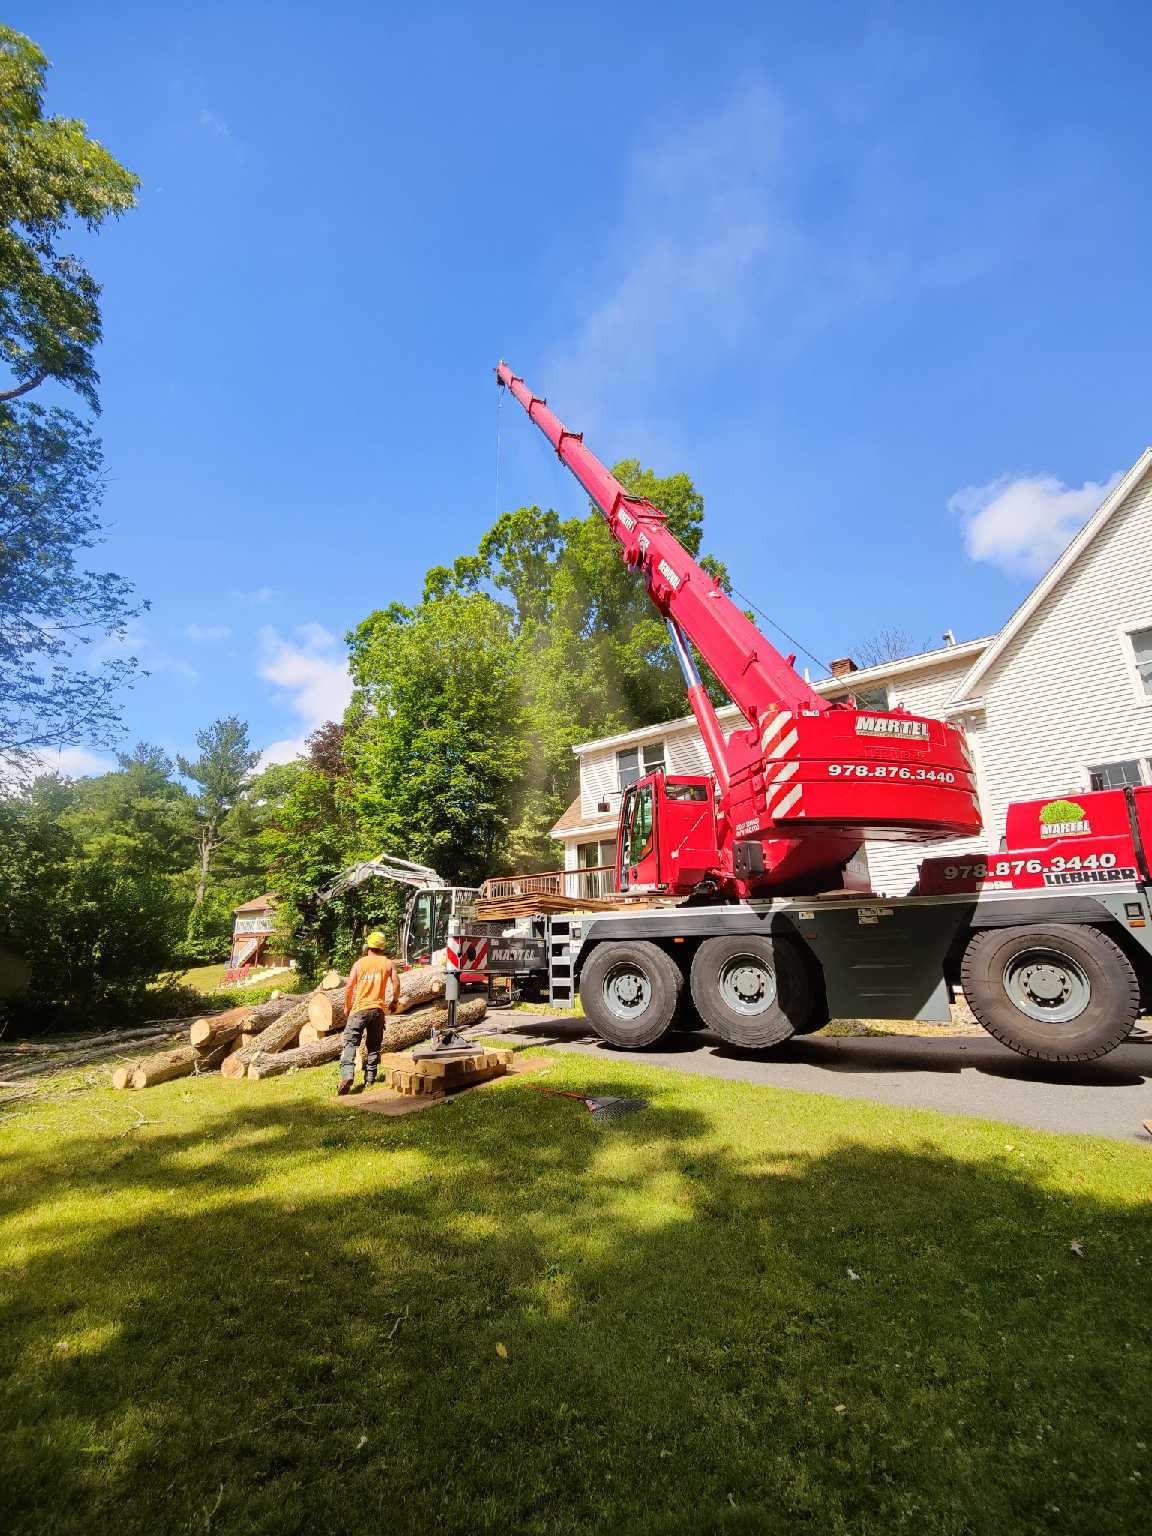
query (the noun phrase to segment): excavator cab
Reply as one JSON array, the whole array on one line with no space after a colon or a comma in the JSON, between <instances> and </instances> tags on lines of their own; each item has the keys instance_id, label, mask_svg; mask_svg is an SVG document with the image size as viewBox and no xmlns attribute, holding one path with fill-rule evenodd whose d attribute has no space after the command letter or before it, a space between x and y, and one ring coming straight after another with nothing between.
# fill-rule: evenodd
<instances>
[{"instance_id":1,"label":"excavator cab","mask_svg":"<svg viewBox=\"0 0 1152 1536\"><path fill-rule=\"evenodd\" d=\"M417 890L409 900L402 924L400 954L403 961L410 965L428 964L433 954L446 947L449 917L470 915L480 892L475 888L451 887Z\"/></svg>"},{"instance_id":2,"label":"excavator cab","mask_svg":"<svg viewBox=\"0 0 1152 1536\"><path fill-rule=\"evenodd\" d=\"M635 894L689 888L716 874L719 865L714 800L714 781L706 775L679 775L669 777L658 771L625 790L620 811L617 857L617 888Z\"/></svg>"}]
</instances>

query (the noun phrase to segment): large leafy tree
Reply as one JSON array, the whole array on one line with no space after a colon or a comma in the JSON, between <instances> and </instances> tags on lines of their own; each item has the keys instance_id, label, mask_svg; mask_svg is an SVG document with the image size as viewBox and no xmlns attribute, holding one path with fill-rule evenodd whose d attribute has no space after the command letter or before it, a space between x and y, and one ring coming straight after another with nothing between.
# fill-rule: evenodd
<instances>
[{"instance_id":1,"label":"large leafy tree","mask_svg":"<svg viewBox=\"0 0 1152 1536\"><path fill-rule=\"evenodd\" d=\"M521 692L522 745L521 766L507 837L507 858L516 865L539 864L555 857L548 832L573 789L575 770L571 747L582 739L672 718L685 712L684 686L664 625L635 574L627 569L599 513L563 520L553 511L531 506L503 514L480 542L477 553L428 572L426 599L454 592L494 591L510 603ZM613 472L633 495L645 497L665 513L670 530L693 555L698 557L703 534L703 499L686 473L660 477L634 459L617 463ZM700 562L727 587L727 573L720 563L706 556Z\"/></svg>"},{"instance_id":2,"label":"large leafy tree","mask_svg":"<svg viewBox=\"0 0 1152 1536\"><path fill-rule=\"evenodd\" d=\"M123 769L96 780L71 782L49 774L0 796L0 935L29 981L26 989L4 1000L0 1013L24 1029L82 1027L103 1021L116 1022L148 1004L150 982L179 955L188 903L182 869L192 845L190 817L180 829L178 798L185 793L160 771L133 759Z\"/></svg>"},{"instance_id":3,"label":"large leafy tree","mask_svg":"<svg viewBox=\"0 0 1152 1536\"><path fill-rule=\"evenodd\" d=\"M395 604L368 617L352 635L350 667L356 689L348 717L350 728L345 746L351 772L353 809L366 846L407 855L467 884L488 874L505 854L516 783L521 769L522 703L519 652L511 610L485 593L448 592L410 608Z\"/></svg>"},{"instance_id":4,"label":"large leafy tree","mask_svg":"<svg viewBox=\"0 0 1152 1536\"><path fill-rule=\"evenodd\" d=\"M80 120L44 115L44 86L48 59L32 41L9 27L0 27L0 354L14 381L0 392L0 402L13 399L52 379L76 390L95 410L97 377L92 354L101 334L98 284L78 257L61 249L62 238L74 223L92 230L135 205L139 180L94 139Z\"/></svg>"},{"instance_id":5,"label":"large leafy tree","mask_svg":"<svg viewBox=\"0 0 1152 1536\"><path fill-rule=\"evenodd\" d=\"M15 767L32 759L39 748L70 746L82 741L108 745L118 729L117 693L131 679L137 664L130 658L103 658L96 666L84 665L84 647L97 639L124 634L127 623L147 605L133 602L131 586L115 574L82 570L78 554L100 541L99 505L103 487L101 449L87 426L70 413L33 406L0 410L0 759Z\"/></svg>"},{"instance_id":6,"label":"large leafy tree","mask_svg":"<svg viewBox=\"0 0 1152 1536\"><path fill-rule=\"evenodd\" d=\"M120 634L136 612L129 585L114 575L82 571L77 555L99 541L102 470L99 445L83 423L64 409L43 410L18 399L49 380L73 390L94 410L98 408L93 351L101 336L100 287L79 257L62 247L70 228L94 229L134 205L138 181L75 119L44 115L45 56L26 36L0 26L0 763L26 767L43 747L109 743L119 722L114 698L134 670L130 659L110 660L94 670L77 663L84 642Z\"/></svg>"}]
</instances>

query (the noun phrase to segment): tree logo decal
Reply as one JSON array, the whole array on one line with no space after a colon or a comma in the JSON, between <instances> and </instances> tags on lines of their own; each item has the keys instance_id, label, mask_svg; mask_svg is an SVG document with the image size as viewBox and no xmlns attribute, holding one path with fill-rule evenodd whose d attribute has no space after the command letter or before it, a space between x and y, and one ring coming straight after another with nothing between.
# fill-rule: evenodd
<instances>
[{"instance_id":1,"label":"tree logo decal","mask_svg":"<svg viewBox=\"0 0 1152 1536\"><path fill-rule=\"evenodd\" d=\"M1091 832L1091 826L1083 806L1067 799L1059 799L1043 805L1039 813L1041 836L1046 838L1085 834Z\"/></svg>"}]
</instances>

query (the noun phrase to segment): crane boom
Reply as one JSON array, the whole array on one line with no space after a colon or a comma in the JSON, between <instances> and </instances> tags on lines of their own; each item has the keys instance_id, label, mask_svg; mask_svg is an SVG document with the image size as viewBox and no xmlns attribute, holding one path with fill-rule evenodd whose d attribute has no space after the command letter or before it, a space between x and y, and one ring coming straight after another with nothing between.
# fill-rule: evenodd
<instances>
[{"instance_id":1,"label":"crane boom","mask_svg":"<svg viewBox=\"0 0 1152 1536\"><path fill-rule=\"evenodd\" d=\"M853 700L833 703L814 691L670 532L664 514L648 500L631 495L582 441L502 360L496 370L497 382L513 394L599 509L626 565L642 575L649 598L666 621L716 781L713 836L708 849L695 848L695 875L688 876L687 843L668 830L665 860L660 838L621 836L621 861L635 840L645 851L637 867L651 863L657 878L646 883L633 872L633 889L698 889L700 868L726 892L740 894L821 889L838 879L862 840L913 840L975 835L981 828L974 767L960 727L910 714L902 708L858 711ZM749 724L726 739L692 657L694 645ZM699 838L699 817L683 837Z\"/></svg>"},{"instance_id":2,"label":"crane boom","mask_svg":"<svg viewBox=\"0 0 1152 1536\"><path fill-rule=\"evenodd\" d=\"M652 602L665 618L672 620L704 656L726 692L754 727L782 709L823 713L831 707L804 680L669 531L664 514L648 500L631 495L584 444L582 434L570 431L548 407L545 398L534 395L503 361L496 370L498 382L514 395L600 510L628 565L641 571Z\"/></svg>"}]
</instances>

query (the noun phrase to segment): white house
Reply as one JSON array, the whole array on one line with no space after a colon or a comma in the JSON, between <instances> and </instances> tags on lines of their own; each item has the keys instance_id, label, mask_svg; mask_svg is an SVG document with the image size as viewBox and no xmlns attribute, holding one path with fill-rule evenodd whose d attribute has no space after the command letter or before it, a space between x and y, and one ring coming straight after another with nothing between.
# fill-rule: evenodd
<instances>
[{"instance_id":1,"label":"white house","mask_svg":"<svg viewBox=\"0 0 1152 1536\"><path fill-rule=\"evenodd\" d=\"M1152 781L1152 449L1148 449L1124 476L999 633L863 670L847 659L832 664L834 675L813 685L824 697L839 698L853 692L863 705L879 708L901 704L914 713L951 719L966 727L976 766L985 830L979 839L932 844L869 844L867 858L872 887L880 894L906 894L926 853L998 846L1010 801ZM578 871L565 882L573 895L590 896L608 890L621 791L643 773L662 766L668 773L709 771L695 722L690 716L574 747L579 764L579 793L552 831L564 848L564 869ZM732 705L718 712L726 732L744 725L739 710Z\"/></svg>"}]
</instances>

